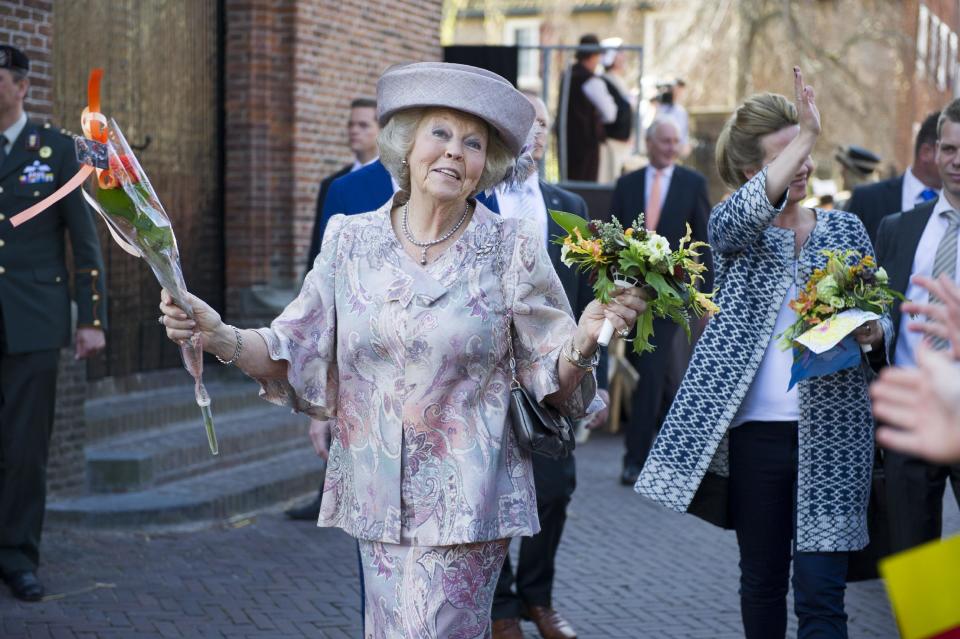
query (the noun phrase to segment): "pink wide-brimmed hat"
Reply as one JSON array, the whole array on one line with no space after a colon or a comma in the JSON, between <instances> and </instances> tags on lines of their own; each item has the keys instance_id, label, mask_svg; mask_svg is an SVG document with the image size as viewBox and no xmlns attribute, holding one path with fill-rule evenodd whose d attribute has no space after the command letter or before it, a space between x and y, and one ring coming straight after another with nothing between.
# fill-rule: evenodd
<instances>
[{"instance_id":1,"label":"pink wide-brimmed hat","mask_svg":"<svg viewBox=\"0 0 960 639\"><path fill-rule=\"evenodd\" d=\"M510 151L516 156L520 155L535 118L535 109L528 99L500 75L481 68L461 64L437 62L422 62L396 65L388 69L380 78L377 85L378 120L383 127L396 112L412 108L448 108L464 112L480 118L495 128Z\"/></svg>"}]
</instances>

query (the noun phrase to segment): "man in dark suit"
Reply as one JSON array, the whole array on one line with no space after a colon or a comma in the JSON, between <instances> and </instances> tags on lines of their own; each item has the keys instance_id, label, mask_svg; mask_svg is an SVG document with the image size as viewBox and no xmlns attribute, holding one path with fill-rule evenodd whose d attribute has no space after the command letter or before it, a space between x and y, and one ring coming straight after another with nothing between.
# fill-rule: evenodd
<instances>
[{"instance_id":1,"label":"man in dark suit","mask_svg":"<svg viewBox=\"0 0 960 639\"><path fill-rule=\"evenodd\" d=\"M935 157L943 187L940 197L910 210L885 217L880 223L876 242L878 263L888 271L890 286L915 302L924 303L930 299L926 290L910 281L913 275L944 276L958 282L958 239L960 235L960 107L960 100L954 100L941 113L936 130L937 139ZM897 552L940 537L942 530L942 509L946 481L950 481L960 507L960 464L945 466L932 465L918 458L885 450L884 461L892 551ZM906 328L911 317L902 315L898 301L890 314L897 333L887 360L899 367L915 367L916 352L923 336Z\"/></svg>"},{"instance_id":2,"label":"man in dark suit","mask_svg":"<svg viewBox=\"0 0 960 639\"><path fill-rule=\"evenodd\" d=\"M534 454L533 468L541 533L521 540L517 566L514 572L509 556L505 560L497 586L492 611L493 639L523 639L519 619L524 616L533 620L544 639L572 639L577 636L572 627L552 606L552 588L555 569L555 559L566 518L566 510L576 486L576 469L573 455L560 461ZM560 210L587 217L587 207L583 197L544 182L534 172L524 184L498 190L497 199L501 216L539 220L549 254L576 317L593 298L592 287L576 270L564 266L560 259L560 245L549 240L566 232L549 217L548 210ZM537 96L527 94L536 111L533 157L539 162L543 155L549 121L546 106Z\"/></svg>"},{"instance_id":3,"label":"man in dark suit","mask_svg":"<svg viewBox=\"0 0 960 639\"><path fill-rule=\"evenodd\" d=\"M941 180L935 159L938 111L927 116L921 125L916 137L913 162L903 175L886 180L856 187L843 209L854 213L862 220L872 242L876 245L878 229L881 221L885 216L901 211L909 211L918 205L933 199L941 187Z\"/></svg>"},{"instance_id":4,"label":"man in dark suit","mask_svg":"<svg viewBox=\"0 0 960 639\"><path fill-rule=\"evenodd\" d=\"M347 174L360 169L374 162L378 158L377 137L380 131L376 115L376 100L368 98L356 98L351 103L347 130L349 147L354 156L354 161L325 178L321 182L317 200L314 230L308 255L307 270L311 269L320 247L323 227L323 210L328 191L333 181Z\"/></svg>"},{"instance_id":5,"label":"man in dark suit","mask_svg":"<svg viewBox=\"0 0 960 639\"><path fill-rule=\"evenodd\" d=\"M37 602L45 592L36 574L45 505L46 466L55 405L57 373L60 349L70 343L71 316L69 278L65 257L65 231L69 232L74 265L74 292L77 305L76 358L86 358L105 348L106 300L103 260L93 218L79 191L75 190L41 214L14 230L8 218L44 199L76 174L78 167L72 138L63 132L28 120L22 104L29 87L27 57L14 47L0 46L0 575L18 599Z\"/></svg>"},{"instance_id":6,"label":"man in dark suit","mask_svg":"<svg viewBox=\"0 0 960 639\"><path fill-rule=\"evenodd\" d=\"M705 177L695 171L675 165L681 145L678 126L669 118L657 118L646 132L649 166L621 177L617 182L612 197L611 212L625 227L632 224L640 212L644 212L646 226L669 240L671 247L676 247L690 225L695 240L707 241L707 220L710 210ZM633 486L645 462L655 436L677 390L686 362L673 361L679 356L687 357L687 353L671 347L680 328L668 319L655 319L651 342L657 349L638 357L629 348L630 358L641 378L631 400L631 411L625 434L626 449L621 477L622 484ZM708 268L704 290L712 290L712 260L707 250L703 255Z\"/></svg>"}]
</instances>

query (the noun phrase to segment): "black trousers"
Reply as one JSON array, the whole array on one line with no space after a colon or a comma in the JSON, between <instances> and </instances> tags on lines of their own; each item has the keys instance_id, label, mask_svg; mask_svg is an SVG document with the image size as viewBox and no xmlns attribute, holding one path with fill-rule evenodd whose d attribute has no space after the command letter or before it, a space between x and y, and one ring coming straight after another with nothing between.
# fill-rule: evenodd
<instances>
[{"instance_id":1,"label":"black trousers","mask_svg":"<svg viewBox=\"0 0 960 639\"><path fill-rule=\"evenodd\" d=\"M844 600L849 553L843 552L795 552L796 486L798 463L798 438L796 422L749 422L729 430L730 455L729 502L731 519L735 528L740 552L740 592L742 617L746 639L784 639L787 628L787 598L791 561L793 566L794 608L798 621L798 639L847 639L847 632Z\"/></svg>"},{"instance_id":2,"label":"black trousers","mask_svg":"<svg viewBox=\"0 0 960 639\"><path fill-rule=\"evenodd\" d=\"M892 552L898 552L941 537L944 493L947 481L951 483L954 494L960 508L960 463L949 466L932 465L920 459L885 450L884 464Z\"/></svg>"},{"instance_id":3,"label":"black trousers","mask_svg":"<svg viewBox=\"0 0 960 639\"><path fill-rule=\"evenodd\" d=\"M653 352L636 355L629 351L630 360L639 374L639 382L632 395L630 417L626 425L624 466L642 467L648 457L652 444L671 405L686 367L690 355L685 335L677 325L665 320L654 320L654 335L650 341L656 348Z\"/></svg>"},{"instance_id":4,"label":"black trousers","mask_svg":"<svg viewBox=\"0 0 960 639\"><path fill-rule=\"evenodd\" d=\"M59 349L19 354L7 354L4 344L0 356L0 571L6 573L24 570L36 570L39 562L39 547L45 509L47 458L54 417Z\"/></svg>"},{"instance_id":5,"label":"black trousers","mask_svg":"<svg viewBox=\"0 0 960 639\"><path fill-rule=\"evenodd\" d=\"M510 556L505 559L496 588L492 610L492 619L520 618L526 606L552 606L552 588L555 571L555 559L566 519L566 510L576 486L576 470L573 456L560 460L553 460L543 456L533 455L533 467L541 532L534 536L522 538L516 571L512 569Z\"/></svg>"}]
</instances>

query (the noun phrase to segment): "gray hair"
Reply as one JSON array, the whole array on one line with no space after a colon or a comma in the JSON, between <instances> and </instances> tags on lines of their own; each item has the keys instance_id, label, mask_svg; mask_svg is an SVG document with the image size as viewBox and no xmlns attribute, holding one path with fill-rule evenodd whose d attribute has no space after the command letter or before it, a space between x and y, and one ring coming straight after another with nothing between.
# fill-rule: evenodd
<instances>
[{"instance_id":1,"label":"gray hair","mask_svg":"<svg viewBox=\"0 0 960 639\"><path fill-rule=\"evenodd\" d=\"M417 129L421 121L433 109L427 108L411 108L396 113L381 130L377 140L380 156L380 161L397 182L402 191L410 192L410 173L403 163L411 151ZM485 122L488 133L488 143L484 168L472 195L491 189L503 181L508 175L513 167L515 159L498 133L492 126Z\"/></svg>"},{"instance_id":2,"label":"gray hair","mask_svg":"<svg viewBox=\"0 0 960 639\"><path fill-rule=\"evenodd\" d=\"M675 128L678 135L680 134L680 126L676 118L668 115L660 115L655 118L647 128L645 134L645 138L649 140L653 137L661 126L665 124L670 124Z\"/></svg>"}]
</instances>

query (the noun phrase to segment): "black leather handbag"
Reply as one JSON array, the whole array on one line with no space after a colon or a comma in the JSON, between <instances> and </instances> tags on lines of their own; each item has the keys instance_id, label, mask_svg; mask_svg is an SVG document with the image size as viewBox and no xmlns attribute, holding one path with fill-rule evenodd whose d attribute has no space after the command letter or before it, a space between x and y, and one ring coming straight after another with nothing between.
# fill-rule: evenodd
<instances>
[{"instance_id":1,"label":"black leather handbag","mask_svg":"<svg viewBox=\"0 0 960 639\"><path fill-rule=\"evenodd\" d=\"M512 378L509 411L514 433L521 449L554 459L563 459L570 455L575 446L574 428L570 419L553 408L543 406L534 399L518 381L516 373L516 366L513 351L513 339L512 320L510 320L508 339L509 359Z\"/></svg>"}]
</instances>

